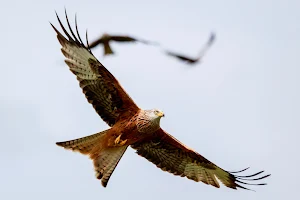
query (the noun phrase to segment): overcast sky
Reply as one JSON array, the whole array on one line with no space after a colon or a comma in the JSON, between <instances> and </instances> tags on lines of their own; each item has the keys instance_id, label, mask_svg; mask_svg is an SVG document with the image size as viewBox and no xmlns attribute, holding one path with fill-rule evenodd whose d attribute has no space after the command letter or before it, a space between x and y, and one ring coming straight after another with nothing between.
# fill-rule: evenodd
<instances>
[{"instance_id":1,"label":"overcast sky","mask_svg":"<svg viewBox=\"0 0 300 200\"><path fill-rule=\"evenodd\" d=\"M0 11L1 37L0 122L1 143L0 148L1 166L0 177L0 200L21 199L42 200L65 199L79 200L86 199L197 199L264 200L295 199L299 194L299 170L300 92L300 30L299 17L300 1L287 0L219 1L185 0L180 3L170 0L162 2L153 0L146 3L139 1L104 1L100 0L88 1L62 0L50 1L11 1L2 1ZM128 149L111 178L107 188L102 187L100 181L95 178L92 161L85 156L57 147L54 142L68 140L92 134L108 128L84 97L76 79L64 63L59 44L49 22L58 27L54 10L63 18L65 6L72 23L76 12L81 35L88 29L90 42L104 32L113 33L123 33L159 42L166 48L195 57L212 30L216 32L217 40L201 64L191 67L165 55L157 48L140 44L111 44L117 55L103 58L101 48L94 49L94 54L112 73L139 106L144 109L157 108L163 110L166 116L161 122L161 126L168 132L207 158L226 170L235 171L250 166L250 172L265 170L273 175L265 180L269 185L260 187L250 187L257 191L232 190L223 186L219 189L166 173Z\"/></svg>"}]
</instances>

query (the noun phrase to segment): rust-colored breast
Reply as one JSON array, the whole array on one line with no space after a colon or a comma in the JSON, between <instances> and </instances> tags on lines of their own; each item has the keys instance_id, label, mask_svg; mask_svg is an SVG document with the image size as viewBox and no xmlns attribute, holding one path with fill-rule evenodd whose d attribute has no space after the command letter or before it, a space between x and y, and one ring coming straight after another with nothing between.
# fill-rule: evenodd
<instances>
[{"instance_id":1,"label":"rust-colored breast","mask_svg":"<svg viewBox=\"0 0 300 200\"><path fill-rule=\"evenodd\" d=\"M148 135L155 132L156 131L160 128L159 123L159 121L151 120L144 111L139 112L139 113L135 122L137 127L138 132L146 134L148 134Z\"/></svg>"}]
</instances>

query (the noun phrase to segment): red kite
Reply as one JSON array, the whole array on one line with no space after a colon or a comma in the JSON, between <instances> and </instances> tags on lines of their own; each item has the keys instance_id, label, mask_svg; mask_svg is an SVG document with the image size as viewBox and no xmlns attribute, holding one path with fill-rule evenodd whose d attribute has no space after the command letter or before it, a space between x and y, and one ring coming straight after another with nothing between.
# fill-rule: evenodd
<instances>
[{"instance_id":1,"label":"red kite","mask_svg":"<svg viewBox=\"0 0 300 200\"><path fill-rule=\"evenodd\" d=\"M72 30L66 13L66 18L70 34L63 26L58 16L56 16L67 39L51 24L57 34L57 38L62 46L61 50L66 59L65 61L71 71L75 74L84 93L89 103L91 103L96 111L100 116L111 128L98 133L81 138L63 142L56 142L57 145L89 156L93 161L96 174L96 178L101 180L102 185L106 187L109 180L118 163L129 146L137 150L137 153L151 162L161 169L183 177L214 186L218 188L220 187L218 180L226 186L233 189L240 188L247 189L243 184L254 185L264 185L264 183L249 183L249 182L263 179L269 176L255 177L263 172L263 171L247 176L241 176L237 173L244 171L234 172L229 172L224 170L174 138L160 127L160 119L164 117L164 113L158 109L144 110L138 107L111 73L95 58L90 49L87 40L87 48L83 43L78 33L77 21L76 23L76 35Z\"/></svg>"}]
</instances>

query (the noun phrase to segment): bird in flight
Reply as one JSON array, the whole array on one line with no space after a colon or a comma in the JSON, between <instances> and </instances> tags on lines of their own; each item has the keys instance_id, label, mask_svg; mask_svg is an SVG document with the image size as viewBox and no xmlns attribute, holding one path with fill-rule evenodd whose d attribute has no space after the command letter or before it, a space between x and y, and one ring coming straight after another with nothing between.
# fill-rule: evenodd
<instances>
[{"instance_id":1,"label":"bird in flight","mask_svg":"<svg viewBox=\"0 0 300 200\"><path fill-rule=\"evenodd\" d=\"M265 183L252 183L250 182L264 179L270 175L261 176L263 171L250 175L239 175L243 170L236 172L232 172L226 171L188 147L183 144L160 127L160 121L164 114L161 110L157 109L144 110L138 107L116 79L93 55L88 44L88 39L86 34L87 45L84 44L78 32L77 22L75 17L76 32L72 30L66 13L66 19L69 30L67 31L56 13L56 16L65 36L61 33L51 24L57 35L58 40L62 47L61 50L66 59L65 61L69 68L76 76L80 86L88 101L100 116L111 128L92 135L73 140L55 143L59 146L87 155L92 159L97 179L101 180L102 184L105 188L112 174L129 145L136 150L137 154L145 158L163 170L185 178L200 182L220 188L220 185L217 179L226 186L233 189L242 188L247 190L246 185L265 185Z\"/></svg>"},{"instance_id":2,"label":"bird in flight","mask_svg":"<svg viewBox=\"0 0 300 200\"><path fill-rule=\"evenodd\" d=\"M187 57L187 56L181 54L175 53L171 51L166 50L165 53L170 56L174 57L180 60L189 64L195 64L202 60L202 59L215 40L216 36L215 37L215 33L212 32L208 40L201 50L196 58Z\"/></svg>"},{"instance_id":3,"label":"bird in flight","mask_svg":"<svg viewBox=\"0 0 300 200\"><path fill-rule=\"evenodd\" d=\"M91 49L101 44L103 45L104 51L104 55L106 55L115 54L110 46L110 42L112 41L125 43L126 42L138 42L149 45L158 45L158 43L135 38L133 37L122 35L110 35L106 33L104 33L100 38L94 41L89 44L89 48Z\"/></svg>"}]
</instances>

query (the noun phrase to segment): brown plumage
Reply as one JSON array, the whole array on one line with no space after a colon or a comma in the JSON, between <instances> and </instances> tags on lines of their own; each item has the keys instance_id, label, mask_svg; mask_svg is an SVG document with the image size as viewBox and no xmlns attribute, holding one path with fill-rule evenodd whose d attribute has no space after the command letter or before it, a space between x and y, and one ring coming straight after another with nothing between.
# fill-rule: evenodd
<instances>
[{"instance_id":1,"label":"brown plumage","mask_svg":"<svg viewBox=\"0 0 300 200\"><path fill-rule=\"evenodd\" d=\"M138 38L122 35L110 35L106 33L104 33L100 38L90 43L89 46L91 49L97 46L102 44L104 49L104 55L106 55L115 54L110 46L110 42L119 42L123 43L134 42L138 42L149 45L158 45L158 43L150 41L143 40L141 39L136 39Z\"/></svg>"},{"instance_id":2,"label":"brown plumage","mask_svg":"<svg viewBox=\"0 0 300 200\"><path fill-rule=\"evenodd\" d=\"M190 149L160 128L160 120L164 115L162 111L156 109L148 110L143 110L138 107L113 76L93 55L87 41L87 48L83 43L78 33L77 21L76 24L76 35L72 30L66 14L66 18L70 33L68 33L57 16L59 22L63 31L67 37L66 38L51 24L57 34L57 38L62 46L62 52L66 58L65 62L76 76L83 91L89 103L91 103L100 116L111 128L89 136L69 141L61 142L57 142L57 145L89 156L93 161L96 174L96 178L101 179L102 186L106 187L109 180L112 174L129 145L136 150L138 154L144 157L161 169L196 181L201 181L207 184L219 187L218 179L226 186L234 189L238 188L248 189L242 185L265 178L269 175L256 178L256 175L263 173L261 172L247 176L240 176L235 173L231 173L222 169L205 158L196 152ZM265 185L260 183L255 183L252 185Z\"/></svg>"},{"instance_id":3,"label":"brown plumage","mask_svg":"<svg viewBox=\"0 0 300 200\"><path fill-rule=\"evenodd\" d=\"M181 54L175 53L171 51L165 51L166 54L170 56L174 57L180 60L189 64L195 64L202 60L202 59L215 40L215 34L213 33L212 32L208 40L201 50L200 51L200 52L196 58L192 58Z\"/></svg>"}]
</instances>

